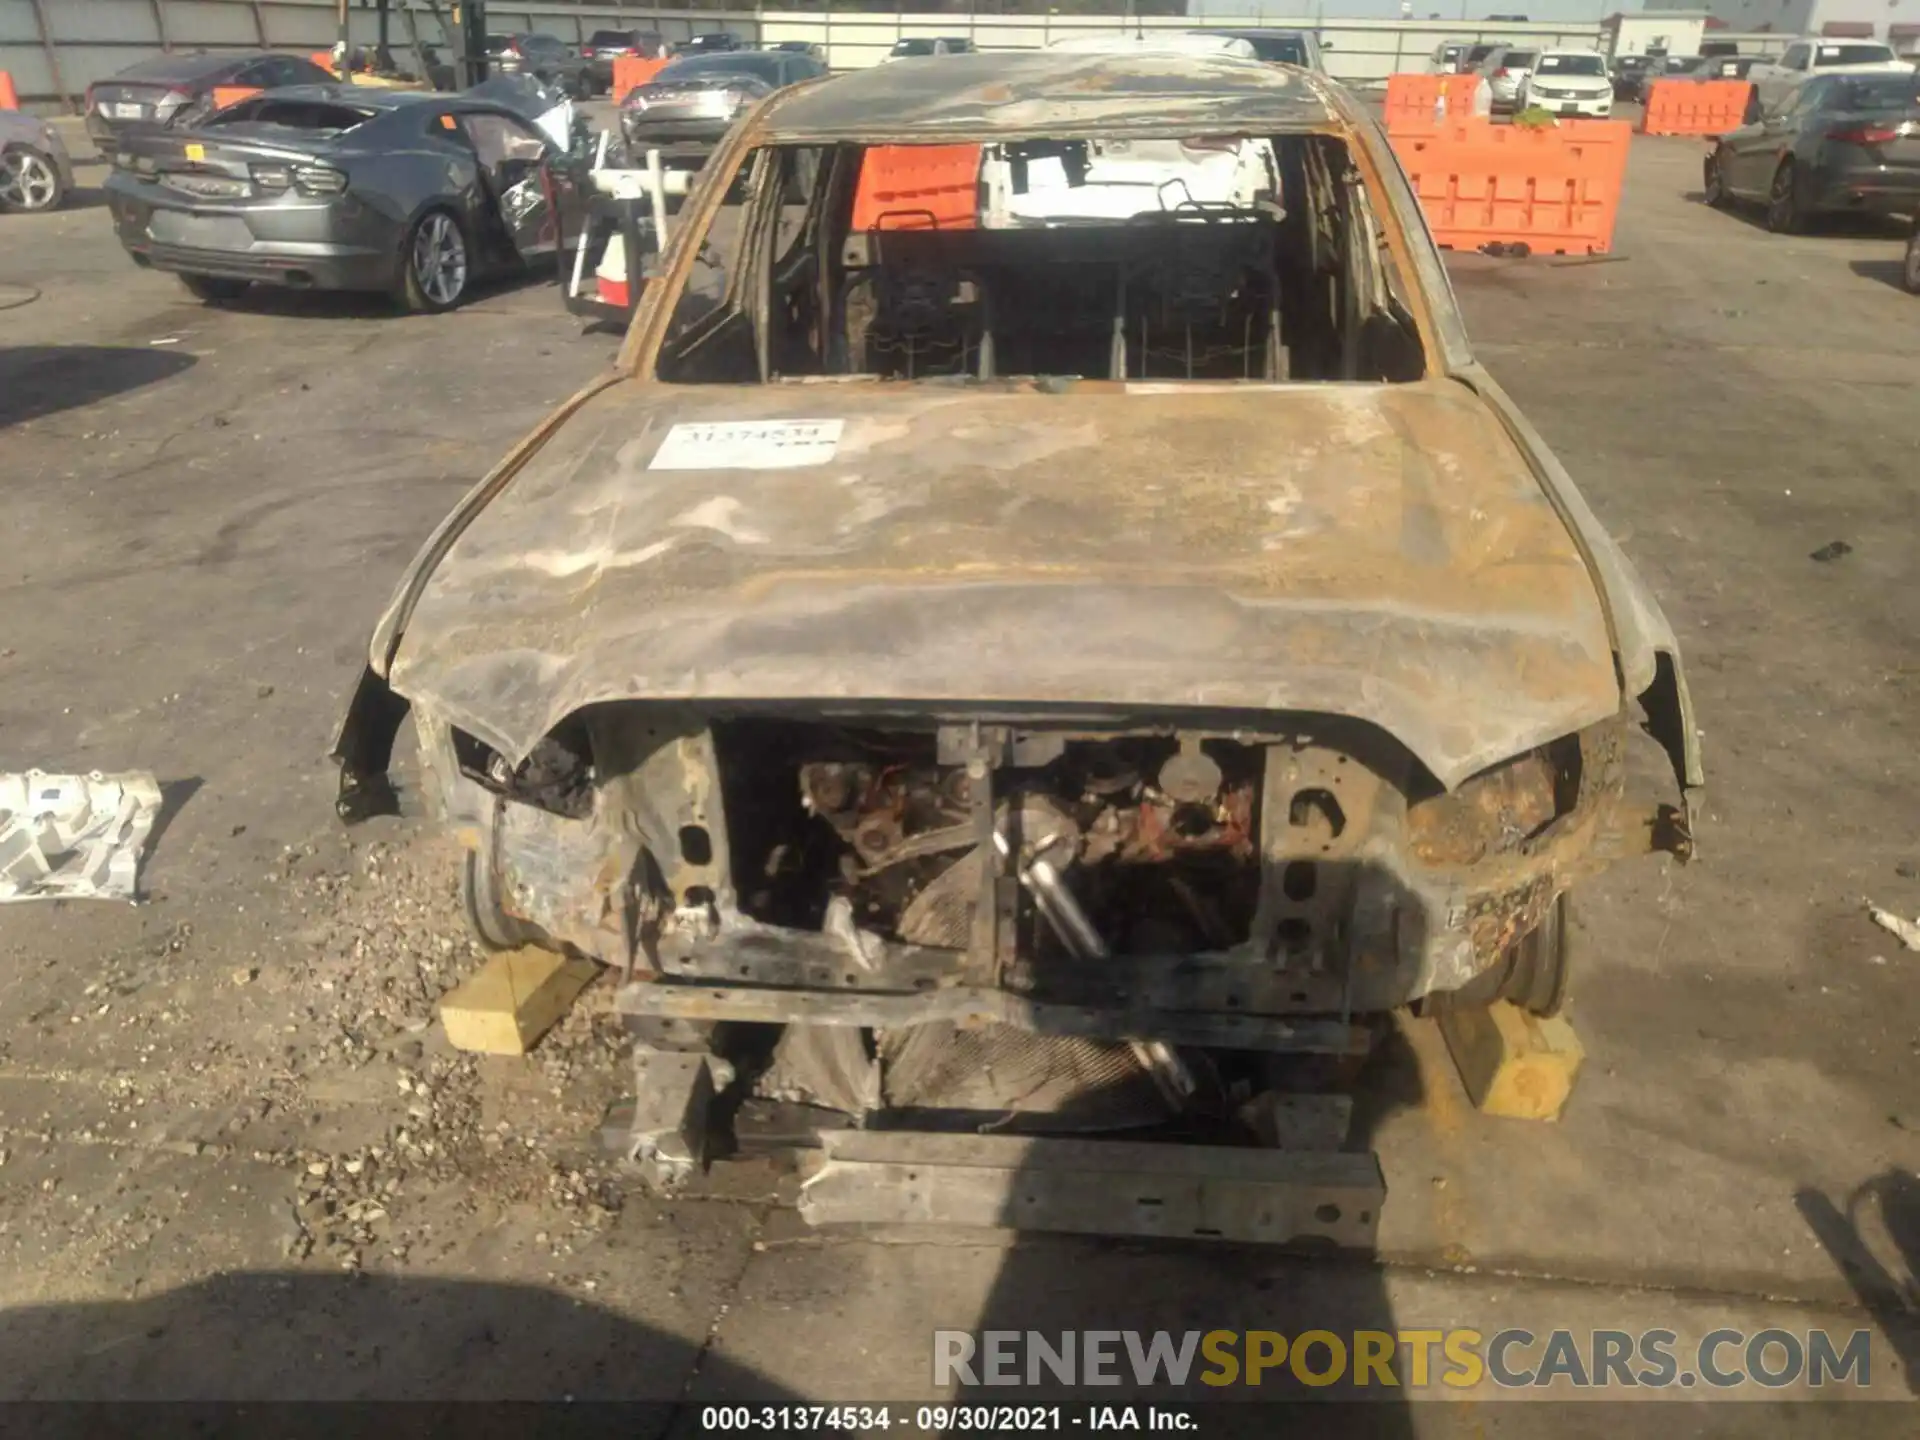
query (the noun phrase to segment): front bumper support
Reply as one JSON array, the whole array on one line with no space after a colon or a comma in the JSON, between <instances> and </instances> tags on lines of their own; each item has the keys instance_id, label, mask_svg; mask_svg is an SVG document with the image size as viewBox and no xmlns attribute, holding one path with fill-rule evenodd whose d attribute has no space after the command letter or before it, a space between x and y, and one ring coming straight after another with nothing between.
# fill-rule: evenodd
<instances>
[{"instance_id":1,"label":"front bumper support","mask_svg":"<svg viewBox=\"0 0 1920 1440\"><path fill-rule=\"evenodd\" d=\"M827 1131L817 1167L804 1183L799 1210L808 1224L932 1224L1274 1244L1312 1238L1359 1250L1373 1249L1386 1186L1373 1153L1254 1149L1176 1144L871 1130Z\"/></svg>"}]
</instances>

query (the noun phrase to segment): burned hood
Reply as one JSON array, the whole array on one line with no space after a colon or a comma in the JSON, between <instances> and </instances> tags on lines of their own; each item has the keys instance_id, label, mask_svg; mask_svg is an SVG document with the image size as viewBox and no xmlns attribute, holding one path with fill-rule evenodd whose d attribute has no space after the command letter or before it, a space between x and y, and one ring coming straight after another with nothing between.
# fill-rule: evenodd
<instances>
[{"instance_id":1,"label":"burned hood","mask_svg":"<svg viewBox=\"0 0 1920 1440\"><path fill-rule=\"evenodd\" d=\"M394 688L517 759L573 710L607 700L777 701L1298 711L1351 715L1390 731L1445 784L1616 712L1621 699L1604 616L1581 555L1508 433L1473 390L1444 378L1409 385L1273 386L793 383L748 388L616 384L584 403L467 524L420 589L389 670Z\"/></svg>"}]
</instances>

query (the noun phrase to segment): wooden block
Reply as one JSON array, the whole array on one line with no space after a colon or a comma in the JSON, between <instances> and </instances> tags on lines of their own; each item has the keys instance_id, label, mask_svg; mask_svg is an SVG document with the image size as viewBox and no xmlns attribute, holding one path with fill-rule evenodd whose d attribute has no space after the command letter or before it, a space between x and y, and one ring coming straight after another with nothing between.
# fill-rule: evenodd
<instances>
[{"instance_id":1,"label":"wooden block","mask_svg":"<svg viewBox=\"0 0 1920 1440\"><path fill-rule=\"evenodd\" d=\"M550 1027L562 1017L584 986L597 974L598 967L589 961L569 958L541 949L527 947L493 955L479 971L441 998L440 1013L448 1041L457 1049L484 1054L524 1055Z\"/></svg>"},{"instance_id":2,"label":"wooden block","mask_svg":"<svg viewBox=\"0 0 1920 1440\"><path fill-rule=\"evenodd\" d=\"M1438 1023L1471 1102L1483 1113L1521 1119L1556 1120L1568 1100L1585 1052L1566 1019L1559 1017L1538 1018L1504 1000L1483 1009L1473 1008L1442 1011Z\"/></svg>"}]
</instances>

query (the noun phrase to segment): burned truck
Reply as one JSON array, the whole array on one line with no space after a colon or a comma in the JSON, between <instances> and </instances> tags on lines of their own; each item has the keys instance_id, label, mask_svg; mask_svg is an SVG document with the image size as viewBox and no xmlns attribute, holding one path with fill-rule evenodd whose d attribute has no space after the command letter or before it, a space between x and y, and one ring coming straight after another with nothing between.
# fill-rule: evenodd
<instances>
[{"instance_id":1,"label":"burned truck","mask_svg":"<svg viewBox=\"0 0 1920 1440\"><path fill-rule=\"evenodd\" d=\"M1567 987L1565 895L1584 876L1635 853L1688 854L1701 766L1675 639L1656 602L1531 426L1472 355L1435 249L1380 129L1325 77L1233 58L1050 53L956 57L933 70L889 66L782 91L736 125L690 199L613 372L568 401L469 494L426 543L380 623L338 743L343 815L390 804L392 747L411 709L427 784L463 846L470 921L489 946L552 946L614 967L636 1047L631 1152L665 1178L707 1154L715 1095L771 1097L828 1118L803 1207L814 1218L957 1220L1365 1244L1380 1201L1373 1157L1294 1135L1282 1077L1303 1056L1336 1073L1398 1007L1512 1003L1551 1013Z\"/></svg>"}]
</instances>

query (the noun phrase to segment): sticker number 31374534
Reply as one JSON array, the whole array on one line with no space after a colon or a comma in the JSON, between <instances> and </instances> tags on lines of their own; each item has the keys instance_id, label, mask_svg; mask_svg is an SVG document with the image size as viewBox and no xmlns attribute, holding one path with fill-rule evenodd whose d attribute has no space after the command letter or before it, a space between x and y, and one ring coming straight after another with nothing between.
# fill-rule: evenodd
<instances>
[{"instance_id":1,"label":"sticker number 31374534","mask_svg":"<svg viewBox=\"0 0 1920 1440\"><path fill-rule=\"evenodd\" d=\"M825 464L834 459L844 422L840 419L753 422L697 422L672 425L648 467L660 470L797 468Z\"/></svg>"}]
</instances>

